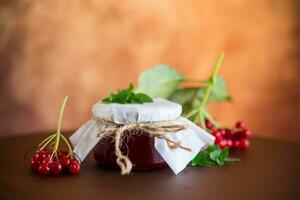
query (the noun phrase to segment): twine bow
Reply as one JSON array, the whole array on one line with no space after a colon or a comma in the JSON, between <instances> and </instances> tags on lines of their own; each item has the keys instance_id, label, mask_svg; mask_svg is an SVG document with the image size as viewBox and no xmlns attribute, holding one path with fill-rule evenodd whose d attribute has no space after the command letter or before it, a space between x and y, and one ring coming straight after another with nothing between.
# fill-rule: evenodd
<instances>
[{"instance_id":1,"label":"twine bow","mask_svg":"<svg viewBox=\"0 0 300 200\"><path fill-rule=\"evenodd\" d=\"M177 124L172 121L168 121L157 123L142 123L120 124L116 124L110 121L105 120L101 119L95 119L97 123L103 127L98 131L97 137L111 136L114 138L115 144L115 154L117 158L116 161L121 170L121 175L126 175L130 173L132 168L132 164L130 160L127 156L123 155L121 151L121 145L123 133L126 131L131 132L142 131L147 134L151 137L156 137L160 139L164 139L167 143L168 147L172 149L176 148L180 148L191 152L191 149L187 147L181 145L181 143L172 140L165 135L168 133L174 133L183 130L187 128L186 126L181 124Z\"/></svg>"}]
</instances>

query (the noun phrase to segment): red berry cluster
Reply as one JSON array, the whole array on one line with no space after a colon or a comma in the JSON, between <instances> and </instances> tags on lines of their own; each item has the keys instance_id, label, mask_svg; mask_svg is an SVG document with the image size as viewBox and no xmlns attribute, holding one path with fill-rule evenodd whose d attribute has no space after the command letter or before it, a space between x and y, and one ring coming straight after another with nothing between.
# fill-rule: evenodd
<instances>
[{"instance_id":1,"label":"red berry cluster","mask_svg":"<svg viewBox=\"0 0 300 200\"><path fill-rule=\"evenodd\" d=\"M68 151L62 150L58 151L56 156L52 156L53 151L49 150L37 150L37 152L31 157L30 162L31 168L36 172L37 172L42 175L47 175L51 174L56 175L60 174L66 171L72 174L78 174L80 171L80 162L73 156L69 155Z\"/></svg>"},{"instance_id":2,"label":"red berry cluster","mask_svg":"<svg viewBox=\"0 0 300 200\"><path fill-rule=\"evenodd\" d=\"M60 174L65 171L67 171L72 174L78 174L80 171L80 162L76 159L72 150L71 146L66 138L61 132L62 117L64 110L68 97L66 96L61 107L58 119L58 124L56 133L49 136L45 139L38 145L38 149L35 154L31 157L30 161L30 165L32 169L42 175L46 175L53 174L55 175ZM61 139L68 148L68 151L59 148Z\"/></svg>"},{"instance_id":3,"label":"red berry cluster","mask_svg":"<svg viewBox=\"0 0 300 200\"><path fill-rule=\"evenodd\" d=\"M222 148L242 149L244 150L248 149L250 145L249 138L251 134L251 132L246 126L244 122L240 121L236 123L235 128L231 129L227 128L216 128L213 124L213 123L208 120L206 120L206 127L216 139L215 140L215 144L219 145L221 149Z\"/></svg>"}]
</instances>

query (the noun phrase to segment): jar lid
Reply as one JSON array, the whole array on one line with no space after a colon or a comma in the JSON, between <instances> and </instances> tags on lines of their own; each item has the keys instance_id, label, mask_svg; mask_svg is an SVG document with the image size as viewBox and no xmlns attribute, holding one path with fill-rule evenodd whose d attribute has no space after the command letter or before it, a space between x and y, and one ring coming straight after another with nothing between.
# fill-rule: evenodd
<instances>
[{"instance_id":1,"label":"jar lid","mask_svg":"<svg viewBox=\"0 0 300 200\"><path fill-rule=\"evenodd\" d=\"M136 104L121 104L113 103L109 104L97 103L93 106L92 113L94 117L114 122L114 123L121 124L133 123L142 122L157 122L173 120L177 119L181 115L182 109L181 105L164 99L156 98L152 103Z\"/></svg>"}]
</instances>

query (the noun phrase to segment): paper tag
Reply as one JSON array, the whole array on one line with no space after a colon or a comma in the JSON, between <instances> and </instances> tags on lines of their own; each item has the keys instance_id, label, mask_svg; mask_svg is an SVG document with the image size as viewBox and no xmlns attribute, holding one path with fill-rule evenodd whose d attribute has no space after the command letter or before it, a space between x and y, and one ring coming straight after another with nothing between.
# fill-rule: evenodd
<instances>
[{"instance_id":1,"label":"paper tag","mask_svg":"<svg viewBox=\"0 0 300 200\"><path fill-rule=\"evenodd\" d=\"M167 135L171 140L182 143L180 144L191 149L191 152L184 149L178 148L173 149L169 148L165 140L157 138L155 138L155 147L162 157L167 163L176 175L183 170L188 164L201 150L214 143L215 138L210 134L206 132L202 129L192 123L192 122L185 118L181 117L180 119L176 121L177 123L184 124L188 126L188 128L179 132L171 133Z\"/></svg>"}]
</instances>

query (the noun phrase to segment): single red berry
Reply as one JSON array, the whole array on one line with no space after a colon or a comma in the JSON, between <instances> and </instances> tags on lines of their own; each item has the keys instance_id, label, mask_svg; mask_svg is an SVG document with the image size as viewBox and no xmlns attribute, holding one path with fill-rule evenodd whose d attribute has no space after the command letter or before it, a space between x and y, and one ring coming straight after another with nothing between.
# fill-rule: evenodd
<instances>
[{"instance_id":1,"label":"single red berry","mask_svg":"<svg viewBox=\"0 0 300 200\"><path fill-rule=\"evenodd\" d=\"M222 137L224 137L226 132L225 129L218 129L218 130L220 133Z\"/></svg>"},{"instance_id":2,"label":"single red berry","mask_svg":"<svg viewBox=\"0 0 300 200\"><path fill-rule=\"evenodd\" d=\"M218 145L220 145L218 146L222 149L227 147L227 140L221 140Z\"/></svg>"},{"instance_id":3,"label":"single red berry","mask_svg":"<svg viewBox=\"0 0 300 200\"><path fill-rule=\"evenodd\" d=\"M58 151L58 156L60 157L68 155L70 153L67 151L68 150L62 149Z\"/></svg>"},{"instance_id":4,"label":"single red berry","mask_svg":"<svg viewBox=\"0 0 300 200\"><path fill-rule=\"evenodd\" d=\"M61 166L60 162L56 161L52 161L54 162L49 163L50 172L56 175L62 172L62 164Z\"/></svg>"},{"instance_id":5,"label":"single red berry","mask_svg":"<svg viewBox=\"0 0 300 200\"><path fill-rule=\"evenodd\" d=\"M245 139L242 139L240 142L239 148L245 150L247 150L249 148L250 144L249 140Z\"/></svg>"},{"instance_id":6,"label":"single red berry","mask_svg":"<svg viewBox=\"0 0 300 200\"><path fill-rule=\"evenodd\" d=\"M232 148L233 146L233 141L230 139L228 139L227 142L227 146L228 148Z\"/></svg>"},{"instance_id":7,"label":"single red berry","mask_svg":"<svg viewBox=\"0 0 300 200\"><path fill-rule=\"evenodd\" d=\"M76 158L72 158L71 160L70 158L70 164L73 163L73 164L76 163L80 164L78 160Z\"/></svg>"},{"instance_id":8,"label":"single red berry","mask_svg":"<svg viewBox=\"0 0 300 200\"><path fill-rule=\"evenodd\" d=\"M37 152L32 156L34 157L38 160L42 160L41 161L45 158L43 156L42 158L43 154L41 153Z\"/></svg>"},{"instance_id":9,"label":"single red berry","mask_svg":"<svg viewBox=\"0 0 300 200\"><path fill-rule=\"evenodd\" d=\"M240 140L236 140L234 141L233 142L233 146L231 147L236 148L240 148L240 142L241 144Z\"/></svg>"},{"instance_id":10,"label":"single red berry","mask_svg":"<svg viewBox=\"0 0 300 200\"><path fill-rule=\"evenodd\" d=\"M38 172L42 175L48 175L50 173L50 169L48 165L46 164L41 164L38 169Z\"/></svg>"},{"instance_id":11,"label":"single red berry","mask_svg":"<svg viewBox=\"0 0 300 200\"><path fill-rule=\"evenodd\" d=\"M68 167L68 166L70 162L70 157L68 156L62 156L59 160L63 168L64 167Z\"/></svg>"},{"instance_id":12,"label":"single red berry","mask_svg":"<svg viewBox=\"0 0 300 200\"><path fill-rule=\"evenodd\" d=\"M244 138L249 138L251 135L252 133L249 129L245 129L242 131L243 133Z\"/></svg>"},{"instance_id":13,"label":"single red berry","mask_svg":"<svg viewBox=\"0 0 300 200\"><path fill-rule=\"evenodd\" d=\"M233 133L233 138L238 141L238 140L243 139L244 133L243 135L242 131L237 131Z\"/></svg>"},{"instance_id":14,"label":"single red berry","mask_svg":"<svg viewBox=\"0 0 300 200\"><path fill-rule=\"evenodd\" d=\"M41 150L37 150L37 152L42 152L46 154L51 154L52 152L52 150L50 149L45 148Z\"/></svg>"},{"instance_id":15,"label":"single red berry","mask_svg":"<svg viewBox=\"0 0 300 200\"><path fill-rule=\"evenodd\" d=\"M31 168L35 171L37 171L41 163L41 161L39 161L34 155L30 160L30 164Z\"/></svg>"},{"instance_id":16,"label":"single red berry","mask_svg":"<svg viewBox=\"0 0 300 200\"><path fill-rule=\"evenodd\" d=\"M215 130L211 132L213 133L212 134L215 138L215 144L219 144L219 143L223 138L220 132Z\"/></svg>"},{"instance_id":17,"label":"single red berry","mask_svg":"<svg viewBox=\"0 0 300 200\"><path fill-rule=\"evenodd\" d=\"M46 151L42 150L38 150L36 154L35 155L36 158L40 161L46 160L45 159L50 157L50 153L49 155Z\"/></svg>"},{"instance_id":18,"label":"single red berry","mask_svg":"<svg viewBox=\"0 0 300 200\"><path fill-rule=\"evenodd\" d=\"M238 121L235 126L236 128L241 129L246 129L246 126L244 122L242 121Z\"/></svg>"},{"instance_id":19,"label":"single red berry","mask_svg":"<svg viewBox=\"0 0 300 200\"><path fill-rule=\"evenodd\" d=\"M210 130L212 130L214 127L213 123L210 121L206 119L205 122L206 128Z\"/></svg>"},{"instance_id":20,"label":"single red berry","mask_svg":"<svg viewBox=\"0 0 300 200\"><path fill-rule=\"evenodd\" d=\"M49 157L50 158L46 158L40 163L47 165L51 163L52 162L54 161Z\"/></svg>"},{"instance_id":21,"label":"single red berry","mask_svg":"<svg viewBox=\"0 0 300 200\"><path fill-rule=\"evenodd\" d=\"M80 166L79 162L75 159L71 160L69 165L68 168L70 173L75 175L78 174L79 174L80 170Z\"/></svg>"},{"instance_id":22,"label":"single red berry","mask_svg":"<svg viewBox=\"0 0 300 200\"><path fill-rule=\"evenodd\" d=\"M214 130L210 133L215 137L222 137L221 132L216 130Z\"/></svg>"},{"instance_id":23,"label":"single red berry","mask_svg":"<svg viewBox=\"0 0 300 200\"><path fill-rule=\"evenodd\" d=\"M216 137L215 140L214 144L219 144L222 140L224 138Z\"/></svg>"},{"instance_id":24,"label":"single red berry","mask_svg":"<svg viewBox=\"0 0 300 200\"><path fill-rule=\"evenodd\" d=\"M246 139L250 137L251 133L251 131L247 129L239 131L238 131L233 134L234 139L238 140L242 139Z\"/></svg>"},{"instance_id":25,"label":"single red berry","mask_svg":"<svg viewBox=\"0 0 300 200\"><path fill-rule=\"evenodd\" d=\"M233 131L229 129L225 129L225 132L223 137L227 139L231 139L233 135Z\"/></svg>"}]
</instances>

